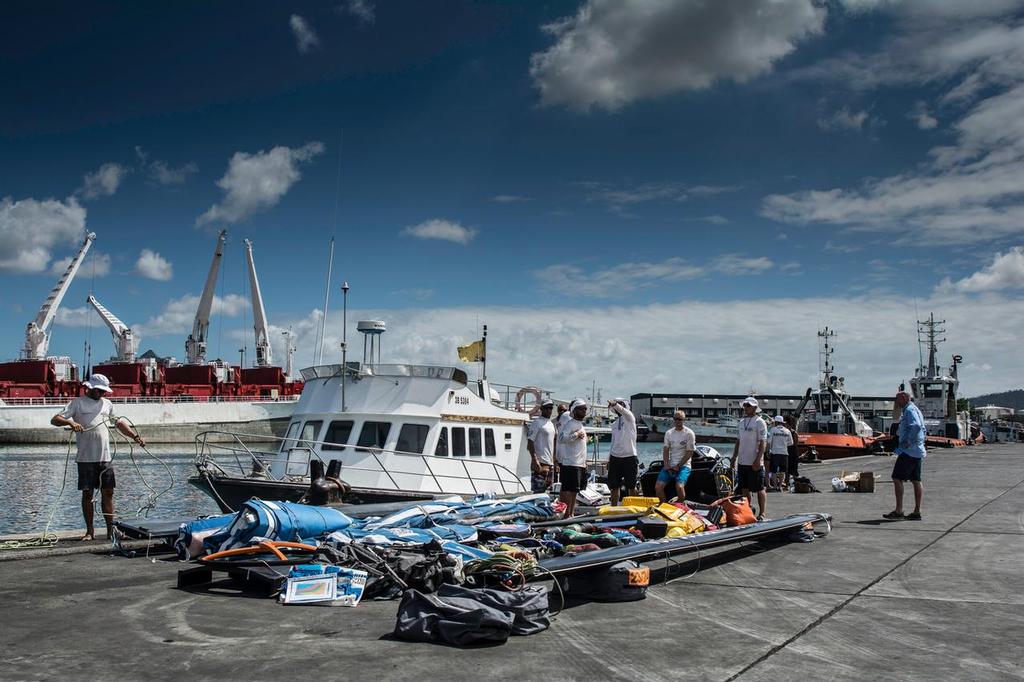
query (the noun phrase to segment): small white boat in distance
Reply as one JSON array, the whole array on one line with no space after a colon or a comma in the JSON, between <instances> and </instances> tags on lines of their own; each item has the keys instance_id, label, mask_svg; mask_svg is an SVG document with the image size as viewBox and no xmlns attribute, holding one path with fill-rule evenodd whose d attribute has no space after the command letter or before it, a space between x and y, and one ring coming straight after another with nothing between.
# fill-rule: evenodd
<instances>
[{"instance_id":1,"label":"small white boat in distance","mask_svg":"<svg viewBox=\"0 0 1024 682\"><path fill-rule=\"evenodd\" d=\"M686 426L692 429L698 442L732 442L738 439L738 418L730 415L724 415L713 420L699 421L686 420ZM652 434L664 435L674 425L672 416L654 416L645 413L641 418Z\"/></svg>"}]
</instances>

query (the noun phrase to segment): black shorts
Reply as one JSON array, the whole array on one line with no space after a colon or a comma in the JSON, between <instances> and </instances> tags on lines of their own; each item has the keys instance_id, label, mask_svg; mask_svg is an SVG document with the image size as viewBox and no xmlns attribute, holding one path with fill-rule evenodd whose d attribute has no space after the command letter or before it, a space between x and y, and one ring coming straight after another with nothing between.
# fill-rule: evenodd
<instances>
[{"instance_id":1,"label":"black shorts","mask_svg":"<svg viewBox=\"0 0 1024 682\"><path fill-rule=\"evenodd\" d=\"M894 480L907 481L921 481L923 458L917 458L903 454L899 454L894 465L891 478Z\"/></svg>"},{"instance_id":2,"label":"black shorts","mask_svg":"<svg viewBox=\"0 0 1024 682\"><path fill-rule=\"evenodd\" d=\"M560 476L561 490L568 492L577 492L585 488L587 483L587 476L585 467L578 467L574 466L560 465Z\"/></svg>"},{"instance_id":3,"label":"black shorts","mask_svg":"<svg viewBox=\"0 0 1024 682\"><path fill-rule=\"evenodd\" d=\"M765 476L764 469L760 468L755 471L752 465L739 465L737 473L736 486L736 491L746 490L753 492L759 492L763 490L765 486Z\"/></svg>"},{"instance_id":4,"label":"black shorts","mask_svg":"<svg viewBox=\"0 0 1024 682\"><path fill-rule=\"evenodd\" d=\"M789 458L788 454L773 454L771 456L771 473L775 474L778 473L784 473L788 471Z\"/></svg>"},{"instance_id":5,"label":"black shorts","mask_svg":"<svg viewBox=\"0 0 1024 682\"><path fill-rule=\"evenodd\" d=\"M636 456L622 457L610 457L608 462L607 481L608 487L614 490L624 487L631 490L636 488L637 475L638 469L638 459Z\"/></svg>"},{"instance_id":6,"label":"black shorts","mask_svg":"<svg viewBox=\"0 0 1024 682\"><path fill-rule=\"evenodd\" d=\"M116 480L113 466L108 462L82 462L77 463L78 471L78 490L82 491L100 489L112 489L116 487Z\"/></svg>"}]
</instances>

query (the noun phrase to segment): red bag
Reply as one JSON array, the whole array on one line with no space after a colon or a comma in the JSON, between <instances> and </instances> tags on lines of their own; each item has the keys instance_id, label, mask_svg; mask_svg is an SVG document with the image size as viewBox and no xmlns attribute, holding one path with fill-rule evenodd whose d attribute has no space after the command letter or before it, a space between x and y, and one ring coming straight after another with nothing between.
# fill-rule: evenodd
<instances>
[{"instance_id":1,"label":"red bag","mask_svg":"<svg viewBox=\"0 0 1024 682\"><path fill-rule=\"evenodd\" d=\"M711 506L721 506L725 512L726 518L726 525L730 527L749 524L756 522L756 517L752 510L746 497L744 496L737 496L730 498L724 498L714 501Z\"/></svg>"}]
</instances>

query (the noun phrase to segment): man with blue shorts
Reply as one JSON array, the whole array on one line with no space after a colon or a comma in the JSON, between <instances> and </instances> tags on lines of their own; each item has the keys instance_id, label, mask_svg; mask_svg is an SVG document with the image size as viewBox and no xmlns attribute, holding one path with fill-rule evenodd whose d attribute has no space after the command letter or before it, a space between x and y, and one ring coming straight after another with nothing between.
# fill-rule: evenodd
<instances>
[{"instance_id":1,"label":"man with blue shorts","mask_svg":"<svg viewBox=\"0 0 1024 682\"><path fill-rule=\"evenodd\" d=\"M921 505L923 497L923 485L921 479L922 466L926 453L925 444L925 428L923 416L919 409L911 400L910 394L901 390L895 397L895 405L902 410L898 428L898 442L895 452L897 457L892 474L896 503L895 510L882 516L891 520L921 520ZM908 515L903 514L904 481L910 481L913 487L915 500L914 511Z\"/></svg>"},{"instance_id":2,"label":"man with blue shorts","mask_svg":"<svg viewBox=\"0 0 1024 682\"><path fill-rule=\"evenodd\" d=\"M695 433L684 424L686 416L683 410L674 412L673 421L673 427L666 432L664 439L662 469L658 476L656 483L656 494L661 502L667 501L666 488L668 484L674 481L676 485L676 496L680 501L685 500L685 484L691 472L690 464L695 448Z\"/></svg>"}]
</instances>

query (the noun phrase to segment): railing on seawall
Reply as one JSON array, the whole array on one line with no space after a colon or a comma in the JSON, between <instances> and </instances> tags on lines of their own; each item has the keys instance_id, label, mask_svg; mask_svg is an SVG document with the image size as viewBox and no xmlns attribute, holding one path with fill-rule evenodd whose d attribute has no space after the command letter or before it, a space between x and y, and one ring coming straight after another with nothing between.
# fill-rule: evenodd
<instances>
[{"instance_id":1,"label":"railing on seawall","mask_svg":"<svg viewBox=\"0 0 1024 682\"><path fill-rule=\"evenodd\" d=\"M236 403L281 403L298 402L300 395L294 395L273 397L267 396L202 396L179 395L175 396L118 396L107 398L116 405L127 404L179 404ZM0 406L66 406L73 398L69 397L16 397L0 399Z\"/></svg>"},{"instance_id":2,"label":"railing on seawall","mask_svg":"<svg viewBox=\"0 0 1024 682\"><path fill-rule=\"evenodd\" d=\"M327 463L319 452L325 445L341 450L349 450L370 455L376 467L343 464L342 477L345 471L358 471L385 475L394 490L406 490L396 481L395 476L411 476L432 480L440 493L448 492L438 479L452 479L469 482L474 495L483 492L477 483L498 483L503 495L525 493L529 492L519 476L505 466L493 462L453 457L444 458L400 450L280 437L270 437L269 441L290 445L284 450L280 446L274 451L253 450L245 443L246 439L268 441L268 437L224 431L211 430L199 433L195 438L196 450L195 465L201 474L214 473L227 477L256 478L281 482L305 482L309 481L310 463L314 458L327 467ZM305 463L300 473L287 473L288 466L294 463L289 458L286 464L286 473L280 477L274 476L270 468L271 461L283 456L287 457L294 452L305 452ZM462 474L438 473L433 465L443 460L446 464L461 463ZM382 455L396 455L394 459L388 457L390 462L410 462L410 469L390 467L381 459ZM231 462L237 470L237 475L230 472L221 464L222 459ZM426 470L415 470L412 463L418 461ZM480 470L480 475L473 474L470 468Z\"/></svg>"}]
</instances>

